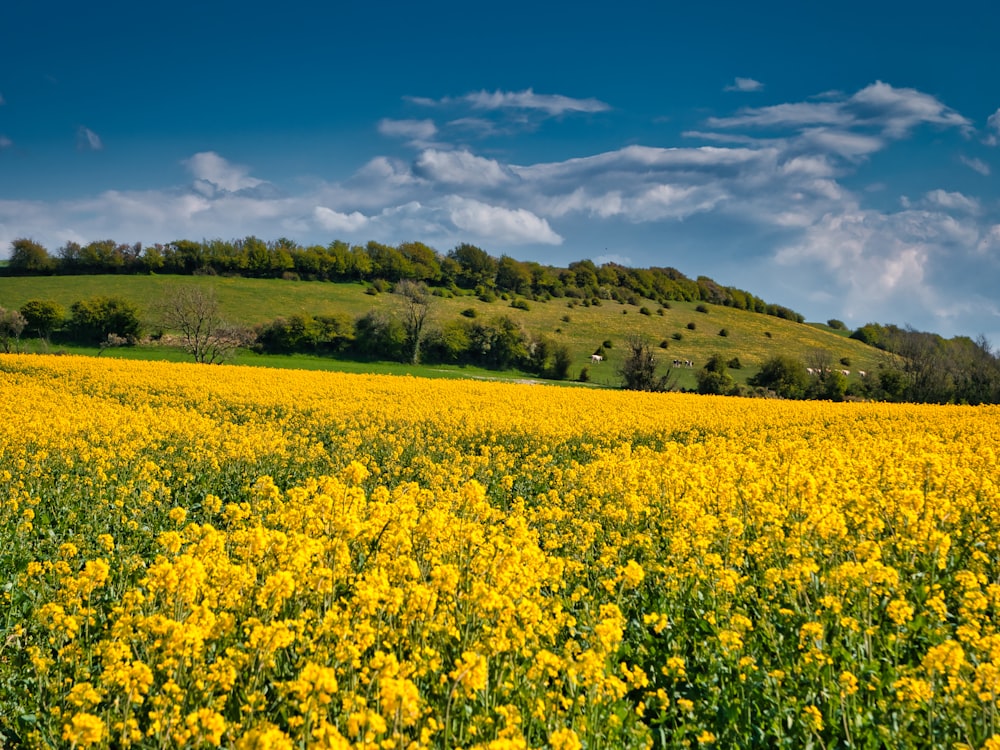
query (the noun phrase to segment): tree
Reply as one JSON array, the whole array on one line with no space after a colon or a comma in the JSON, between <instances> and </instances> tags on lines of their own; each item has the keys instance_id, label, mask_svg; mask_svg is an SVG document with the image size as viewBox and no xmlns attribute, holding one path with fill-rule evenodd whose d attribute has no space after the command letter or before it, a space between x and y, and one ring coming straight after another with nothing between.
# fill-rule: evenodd
<instances>
[{"instance_id":1,"label":"tree","mask_svg":"<svg viewBox=\"0 0 1000 750\"><path fill-rule=\"evenodd\" d=\"M194 286L177 286L167 290L158 307L160 323L166 329L180 333L184 348L199 363L214 364L220 363L231 357L239 345L239 339L227 328L222 319L218 300L214 289Z\"/></svg>"},{"instance_id":2,"label":"tree","mask_svg":"<svg viewBox=\"0 0 1000 750\"><path fill-rule=\"evenodd\" d=\"M710 395L720 395L728 393L733 389L734 379L728 371L728 365L721 354L716 353L711 356L706 364L696 375L699 393Z\"/></svg>"},{"instance_id":3,"label":"tree","mask_svg":"<svg viewBox=\"0 0 1000 750\"><path fill-rule=\"evenodd\" d=\"M405 279L396 284L393 291L402 297L404 302L403 313L403 322L406 332L406 348L409 361L414 365L419 363L420 351L424 328L430 312L432 298L425 284Z\"/></svg>"},{"instance_id":4,"label":"tree","mask_svg":"<svg viewBox=\"0 0 1000 750\"><path fill-rule=\"evenodd\" d=\"M626 351L624 360L619 369L619 373L622 378L622 388L629 390L633 390L657 392L671 390L670 373L658 378L656 372L657 362L651 346L641 337L633 334L626 343Z\"/></svg>"},{"instance_id":5,"label":"tree","mask_svg":"<svg viewBox=\"0 0 1000 750\"><path fill-rule=\"evenodd\" d=\"M21 307L20 312L24 318L28 329L37 333L40 338L47 342L53 331L61 325L65 318L65 309L56 302L45 300L33 299L28 301Z\"/></svg>"},{"instance_id":6,"label":"tree","mask_svg":"<svg viewBox=\"0 0 1000 750\"><path fill-rule=\"evenodd\" d=\"M25 327L25 320L21 313L16 310L6 310L0 306L0 347L6 353L10 353L14 347L16 349L21 334Z\"/></svg>"},{"instance_id":7,"label":"tree","mask_svg":"<svg viewBox=\"0 0 1000 750\"><path fill-rule=\"evenodd\" d=\"M30 239L24 238L14 239L11 244L12 252L8 265L10 272L25 275L52 273L56 267L56 262L42 245Z\"/></svg>"},{"instance_id":8,"label":"tree","mask_svg":"<svg viewBox=\"0 0 1000 750\"><path fill-rule=\"evenodd\" d=\"M95 296L75 303L71 306L69 326L71 336L80 342L94 344L100 344L112 336L134 341L139 338L142 328L138 308L128 300L119 297Z\"/></svg>"},{"instance_id":9,"label":"tree","mask_svg":"<svg viewBox=\"0 0 1000 750\"><path fill-rule=\"evenodd\" d=\"M472 288L479 285L492 286L494 282L497 266L496 260L485 251L478 247L467 243L459 245L449 253L448 257L456 261L460 267L458 278L459 284L467 288Z\"/></svg>"},{"instance_id":10,"label":"tree","mask_svg":"<svg viewBox=\"0 0 1000 750\"><path fill-rule=\"evenodd\" d=\"M749 385L768 388L784 398L804 398L809 384L808 374L804 365L794 358L783 355L777 355L766 361L762 367L760 372L748 380Z\"/></svg>"}]
</instances>

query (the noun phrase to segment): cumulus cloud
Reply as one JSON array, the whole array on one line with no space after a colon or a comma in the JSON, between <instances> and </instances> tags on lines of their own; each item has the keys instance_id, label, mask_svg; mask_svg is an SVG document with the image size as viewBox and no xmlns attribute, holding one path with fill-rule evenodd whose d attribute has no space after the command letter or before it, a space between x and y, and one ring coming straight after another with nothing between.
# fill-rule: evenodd
<instances>
[{"instance_id":1,"label":"cumulus cloud","mask_svg":"<svg viewBox=\"0 0 1000 750\"><path fill-rule=\"evenodd\" d=\"M427 149L420 154L414 165L414 170L417 175L429 180L457 185L466 185L486 187L499 185L512 179L512 175L496 161L475 155L466 150L446 151Z\"/></svg>"},{"instance_id":2,"label":"cumulus cloud","mask_svg":"<svg viewBox=\"0 0 1000 750\"><path fill-rule=\"evenodd\" d=\"M419 120L413 119L396 120L384 118L378 122L378 132L383 135L421 141L430 140L437 132L437 128L432 120L428 119Z\"/></svg>"},{"instance_id":3,"label":"cumulus cloud","mask_svg":"<svg viewBox=\"0 0 1000 750\"><path fill-rule=\"evenodd\" d=\"M341 232L355 232L369 225L369 218L357 211L347 214L322 206L316 206L313 212L313 217L318 225L328 231Z\"/></svg>"},{"instance_id":4,"label":"cumulus cloud","mask_svg":"<svg viewBox=\"0 0 1000 750\"><path fill-rule=\"evenodd\" d=\"M736 77L733 83L723 89L728 92L754 92L763 90L764 84L752 78Z\"/></svg>"},{"instance_id":5,"label":"cumulus cloud","mask_svg":"<svg viewBox=\"0 0 1000 750\"><path fill-rule=\"evenodd\" d=\"M984 176L989 176L991 172L989 165L978 158L969 158L964 156L960 156L960 161L965 165Z\"/></svg>"},{"instance_id":6,"label":"cumulus cloud","mask_svg":"<svg viewBox=\"0 0 1000 750\"><path fill-rule=\"evenodd\" d=\"M264 184L264 181L249 176L249 168L241 165L232 164L218 154L210 151L197 153L188 159L182 161L183 165L191 172L196 179L195 186L199 191L209 195L213 194L216 190L231 192L255 188Z\"/></svg>"},{"instance_id":7,"label":"cumulus cloud","mask_svg":"<svg viewBox=\"0 0 1000 750\"><path fill-rule=\"evenodd\" d=\"M980 212L980 204L976 199L968 197L958 192L950 192L939 189L928 192L925 196L925 201L932 206L951 211L956 211L974 214Z\"/></svg>"},{"instance_id":8,"label":"cumulus cloud","mask_svg":"<svg viewBox=\"0 0 1000 750\"><path fill-rule=\"evenodd\" d=\"M103 149L103 144L101 138L92 130L84 126L80 126L77 131L77 148L81 150L99 151Z\"/></svg>"},{"instance_id":9,"label":"cumulus cloud","mask_svg":"<svg viewBox=\"0 0 1000 750\"><path fill-rule=\"evenodd\" d=\"M445 203L451 221L456 227L477 237L512 244L542 244L559 245L564 239L552 229L546 220L523 208L510 209L459 196L450 196Z\"/></svg>"}]
</instances>

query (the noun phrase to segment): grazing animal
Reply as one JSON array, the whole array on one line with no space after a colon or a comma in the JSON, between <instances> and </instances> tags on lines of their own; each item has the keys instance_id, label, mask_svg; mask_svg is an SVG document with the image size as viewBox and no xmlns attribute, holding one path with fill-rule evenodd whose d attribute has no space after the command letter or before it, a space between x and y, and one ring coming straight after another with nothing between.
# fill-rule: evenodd
<instances>
[{"instance_id":1,"label":"grazing animal","mask_svg":"<svg viewBox=\"0 0 1000 750\"><path fill-rule=\"evenodd\" d=\"M595 354L591 354L591 362L595 364L602 362L604 358L602 355Z\"/></svg>"}]
</instances>

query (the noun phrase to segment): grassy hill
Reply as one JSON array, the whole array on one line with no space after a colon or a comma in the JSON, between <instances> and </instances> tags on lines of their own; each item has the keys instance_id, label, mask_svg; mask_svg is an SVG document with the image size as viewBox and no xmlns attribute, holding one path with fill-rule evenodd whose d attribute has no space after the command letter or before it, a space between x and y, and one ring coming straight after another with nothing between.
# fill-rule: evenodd
<instances>
[{"instance_id":1,"label":"grassy hill","mask_svg":"<svg viewBox=\"0 0 1000 750\"><path fill-rule=\"evenodd\" d=\"M824 325L801 323L722 306L706 305L708 313L696 311L697 302L671 302L667 309L648 299L635 306L607 300L599 306L586 307L568 298L556 298L546 302L528 301L529 311L511 307L509 299L486 303L473 296L434 297L430 324L455 319L470 307L482 319L505 315L521 323L528 330L567 345L573 354L572 378L587 366L594 384L616 385L625 342L634 333L646 337L666 366L675 360L693 360L695 367L678 369L679 387L695 387L695 372L715 352L727 359L738 358L744 367L730 372L738 382L745 382L767 358L779 353L791 355L808 364L821 351L834 363L845 357L850 360L851 380L858 378L858 370L875 371L883 353ZM316 282L198 276L147 276L107 275L103 276L0 277L0 307L19 308L27 300L35 298L57 301L68 309L73 302L95 295L121 296L138 304L151 331L158 327L154 305L173 287L192 285L214 288L228 322L250 326L297 313L320 315L342 312L356 318L374 307L388 309L400 306L400 298L391 294L367 295L365 285ZM346 363L310 362L310 358L266 358L258 356L241 358L241 362L319 367L329 365L331 369L345 369ZM590 355L607 340L612 343L605 362L591 366ZM422 368L396 367L394 371L426 371ZM640 313L643 306L652 314Z\"/></svg>"}]
</instances>

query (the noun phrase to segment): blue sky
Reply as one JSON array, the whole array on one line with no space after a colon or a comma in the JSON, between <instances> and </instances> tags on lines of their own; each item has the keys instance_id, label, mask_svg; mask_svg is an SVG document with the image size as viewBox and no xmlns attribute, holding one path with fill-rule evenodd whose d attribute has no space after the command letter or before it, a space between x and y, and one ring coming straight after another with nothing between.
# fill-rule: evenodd
<instances>
[{"instance_id":1,"label":"blue sky","mask_svg":"<svg viewBox=\"0 0 1000 750\"><path fill-rule=\"evenodd\" d=\"M428 2L139 3L16 3L4 10L0 33L0 257L15 237L33 237L54 252L67 241L166 242L181 238L288 237L302 243L422 240L443 252L466 240L491 252L561 265L580 259L676 267L690 276L705 275L793 308L811 320L907 324L947 335L984 335L1000 346L1000 111L1000 11L990 2L699 3Z\"/></svg>"}]
</instances>

